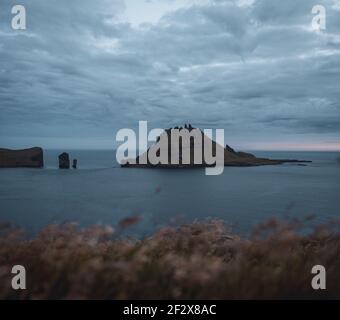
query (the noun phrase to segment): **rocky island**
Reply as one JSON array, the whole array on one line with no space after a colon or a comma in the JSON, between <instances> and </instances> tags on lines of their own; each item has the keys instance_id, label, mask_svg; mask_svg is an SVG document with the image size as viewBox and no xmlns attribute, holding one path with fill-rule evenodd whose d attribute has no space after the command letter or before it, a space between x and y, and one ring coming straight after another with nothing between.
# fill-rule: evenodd
<instances>
[{"instance_id":1,"label":"rocky island","mask_svg":"<svg viewBox=\"0 0 340 320\"><path fill-rule=\"evenodd\" d=\"M42 149L38 147L28 149L20 150L0 149L0 168L21 168L19 167L28 168L41 168L44 166L43 151Z\"/></svg>"},{"instance_id":2,"label":"rocky island","mask_svg":"<svg viewBox=\"0 0 340 320\"><path fill-rule=\"evenodd\" d=\"M149 148L146 152L134 159L127 160L126 162L121 164L122 167L157 168L182 168L205 167L212 166L206 163L203 155L202 163L198 164L194 161L195 150L196 152L199 147L204 155L204 148L205 142L212 144L212 152L214 157L218 151L224 156L224 166L245 167L271 165L280 165L286 163L291 163L302 164L311 162L313 161L285 159L277 159L259 158L250 153L236 151L228 145L224 147L212 140L199 129L194 128L190 125L183 127L178 127L167 129L159 136L156 143ZM176 142L172 141L171 137L171 133L174 128L180 131L185 130L190 133L195 130L199 133L200 139L194 141L191 136L188 144L184 146L182 142L183 139ZM152 164L149 159L150 154L160 154L160 149L164 144L164 140L168 145L164 147L168 149L168 160L164 163ZM183 153L186 148L189 148L190 158L190 163L183 163ZM174 165L170 160L174 152L175 152L180 162ZM163 140L165 134L167 139Z\"/></svg>"}]
</instances>

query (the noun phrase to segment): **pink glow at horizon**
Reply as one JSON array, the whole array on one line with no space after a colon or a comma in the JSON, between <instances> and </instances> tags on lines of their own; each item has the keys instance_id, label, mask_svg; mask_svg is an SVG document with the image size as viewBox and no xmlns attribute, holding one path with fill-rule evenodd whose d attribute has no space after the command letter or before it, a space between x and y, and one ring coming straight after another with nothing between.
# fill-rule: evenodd
<instances>
[{"instance_id":1,"label":"pink glow at horizon","mask_svg":"<svg viewBox=\"0 0 340 320\"><path fill-rule=\"evenodd\" d=\"M284 142L274 143L270 142L268 143L257 143L245 146L250 150L279 151L340 151L340 142L322 143L292 143Z\"/></svg>"}]
</instances>

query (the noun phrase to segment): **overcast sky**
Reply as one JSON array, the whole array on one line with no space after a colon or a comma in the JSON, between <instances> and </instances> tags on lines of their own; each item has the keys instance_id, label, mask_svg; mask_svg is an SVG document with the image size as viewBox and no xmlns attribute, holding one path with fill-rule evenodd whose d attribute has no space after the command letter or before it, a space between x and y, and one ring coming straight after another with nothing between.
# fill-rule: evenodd
<instances>
[{"instance_id":1,"label":"overcast sky","mask_svg":"<svg viewBox=\"0 0 340 320\"><path fill-rule=\"evenodd\" d=\"M0 0L0 147L22 148L36 145L48 148L112 148L115 144L115 133L122 128L136 128L139 120L148 120L150 128L163 128L189 123L202 128L224 128L226 133L226 142L234 147L244 149L263 149L340 150L340 1L332 0L90 0L22 0L27 10L27 31L15 31L11 29L11 8L18 1ZM312 7L317 4L325 6L327 13L326 31L317 32L311 28Z\"/></svg>"}]
</instances>

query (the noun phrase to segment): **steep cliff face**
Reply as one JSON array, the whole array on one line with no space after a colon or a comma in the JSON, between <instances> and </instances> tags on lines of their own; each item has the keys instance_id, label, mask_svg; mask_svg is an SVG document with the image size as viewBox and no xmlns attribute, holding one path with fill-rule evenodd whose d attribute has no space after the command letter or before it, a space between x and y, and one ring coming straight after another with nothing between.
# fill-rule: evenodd
<instances>
[{"instance_id":1,"label":"steep cliff face","mask_svg":"<svg viewBox=\"0 0 340 320\"><path fill-rule=\"evenodd\" d=\"M41 148L35 147L28 149L20 150L0 149L0 168L17 168L21 167L32 168L41 168L44 166L43 151Z\"/></svg>"}]
</instances>

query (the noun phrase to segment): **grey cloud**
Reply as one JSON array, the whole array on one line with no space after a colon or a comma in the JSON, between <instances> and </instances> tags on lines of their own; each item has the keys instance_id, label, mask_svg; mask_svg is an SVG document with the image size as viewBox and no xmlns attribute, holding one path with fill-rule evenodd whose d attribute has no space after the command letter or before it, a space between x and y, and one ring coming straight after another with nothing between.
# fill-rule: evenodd
<instances>
[{"instance_id":1,"label":"grey cloud","mask_svg":"<svg viewBox=\"0 0 340 320\"><path fill-rule=\"evenodd\" d=\"M135 28L120 19L125 7L123 0L98 0L54 1L26 0L28 30L21 32L11 30L9 11L15 1L4 0L0 5L0 145L7 145L12 137L31 137L32 145L36 136L55 138L72 133L74 138L99 136L109 140L121 127L134 127L139 120L147 120L155 126L162 127L190 121L194 124L226 128L230 138L239 141L253 133L260 140L270 132L272 139L287 132L307 135L324 134L339 137L340 99L338 87L340 65L339 12L333 9L331 0L319 0L327 9L327 30L318 34L309 30L312 17L311 12L314 1L308 0L295 1L257 0L250 6L238 6L236 1L212 1L209 5L193 6L168 13L156 25L145 25Z\"/></svg>"}]
</instances>

